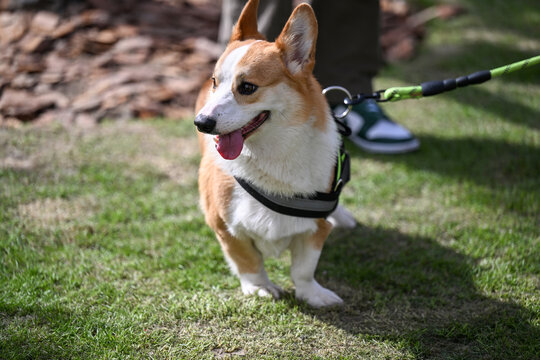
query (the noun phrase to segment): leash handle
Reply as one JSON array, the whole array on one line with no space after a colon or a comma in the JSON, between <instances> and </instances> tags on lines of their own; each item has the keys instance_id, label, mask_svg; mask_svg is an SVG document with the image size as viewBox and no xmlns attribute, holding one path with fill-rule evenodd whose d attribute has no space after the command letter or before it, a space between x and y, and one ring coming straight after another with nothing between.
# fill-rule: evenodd
<instances>
[{"instance_id":1,"label":"leash handle","mask_svg":"<svg viewBox=\"0 0 540 360\"><path fill-rule=\"evenodd\" d=\"M522 70L535 65L540 64L540 55L534 57L510 64L506 65L490 70L479 71L471 74L453 79L449 79L425 82L419 85L403 87L394 87L378 91L371 94L360 94L353 97L349 97L344 100L344 104L348 106L356 105L367 99L373 99L378 102L394 102L409 99L417 99L424 97L433 96L459 88L483 83L490 80L495 77L501 76L515 71Z\"/></svg>"},{"instance_id":2,"label":"leash handle","mask_svg":"<svg viewBox=\"0 0 540 360\"><path fill-rule=\"evenodd\" d=\"M407 99L425 97L437 95L446 92L451 91L459 87L464 87L484 83L492 78L491 72L486 70L487 71L479 71L466 76L462 76L455 79L447 79L439 81L433 81L425 82L418 86L390 88L384 91L382 97L384 101L390 101L392 102Z\"/></svg>"},{"instance_id":3,"label":"leash handle","mask_svg":"<svg viewBox=\"0 0 540 360\"><path fill-rule=\"evenodd\" d=\"M456 88L479 84L483 83L493 78L510 73L515 71L522 70L534 65L540 64L540 55L534 57L500 67L490 70L479 71L466 76L459 77L455 79L448 79L440 81L432 81L423 83L419 86L401 87L395 87L384 90L381 97L383 101L396 101L414 98L419 98L425 96L432 96L456 89Z\"/></svg>"}]
</instances>

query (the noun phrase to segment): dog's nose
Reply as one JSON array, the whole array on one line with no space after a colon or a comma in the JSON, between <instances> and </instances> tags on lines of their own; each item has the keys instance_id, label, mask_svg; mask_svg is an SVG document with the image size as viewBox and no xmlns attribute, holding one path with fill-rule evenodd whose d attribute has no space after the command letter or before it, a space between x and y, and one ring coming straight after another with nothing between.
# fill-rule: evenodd
<instances>
[{"instance_id":1,"label":"dog's nose","mask_svg":"<svg viewBox=\"0 0 540 360\"><path fill-rule=\"evenodd\" d=\"M214 130L216 125L216 120L213 118L208 116L202 115L197 115L194 121L194 123L197 128L200 132L211 134Z\"/></svg>"}]
</instances>

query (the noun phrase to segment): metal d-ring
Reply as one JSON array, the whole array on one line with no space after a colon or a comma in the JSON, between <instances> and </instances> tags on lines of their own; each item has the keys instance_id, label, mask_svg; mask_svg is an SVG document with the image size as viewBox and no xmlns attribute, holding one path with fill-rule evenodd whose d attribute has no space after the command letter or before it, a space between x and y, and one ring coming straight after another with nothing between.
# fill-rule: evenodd
<instances>
[{"instance_id":1,"label":"metal d-ring","mask_svg":"<svg viewBox=\"0 0 540 360\"><path fill-rule=\"evenodd\" d=\"M346 94L348 99L352 100L352 96L350 92L345 88L340 86L331 86L326 88L322 91L323 96L324 94L325 96L327 92L337 90L342 92ZM342 114L338 115L334 114L334 115L337 119L341 119L347 116L351 110L352 109L352 105L348 105L344 112Z\"/></svg>"}]
</instances>

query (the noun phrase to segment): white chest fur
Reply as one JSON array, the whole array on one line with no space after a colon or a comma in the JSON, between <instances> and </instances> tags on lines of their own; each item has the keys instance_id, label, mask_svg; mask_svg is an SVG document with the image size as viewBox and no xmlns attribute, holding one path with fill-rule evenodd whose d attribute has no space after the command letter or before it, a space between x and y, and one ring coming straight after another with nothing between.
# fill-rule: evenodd
<instances>
[{"instance_id":1,"label":"white chest fur","mask_svg":"<svg viewBox=\"0 0 540 360\"><path fill-rule=\"evenodd\" d=\"M209 152L214 154L216 163L228 174L240 177L251 182L258 187L277 194L290 195L299 193L312 194L317 191L325 192L329 186L333 173L339 145L339 138L335 124L330 120L326 131L315 130L310 122L295 127L279 125L280 118L276 115L246 142L240 156L233 161L225 160L217 154L211 136L206 137ZM251 239L264 257L277 256L287 248L292 240L314 233L317 229L316 220L283 215L267 208L246 192L240 185L236 184L228 208L227 226L233 236L246 240Z\"/></svg>"},{"instance_id":2,"label":"white chest fur","mask_svg":"<svg viewBox=\"0 0 540 360\"><path fill-rule=\"evenodd\" d=\"M250 239L254 241L256 246L265 258L279 256L289 245L292 240L298 237L309 235L316 231L317 227L315 219L301 218L280 214L269 209L257 201L242 188L236 184L233 194L231 203L229 209L229 220L228 224L229 230L233 236L243 239Z\"/></svg>"}]
</instances>

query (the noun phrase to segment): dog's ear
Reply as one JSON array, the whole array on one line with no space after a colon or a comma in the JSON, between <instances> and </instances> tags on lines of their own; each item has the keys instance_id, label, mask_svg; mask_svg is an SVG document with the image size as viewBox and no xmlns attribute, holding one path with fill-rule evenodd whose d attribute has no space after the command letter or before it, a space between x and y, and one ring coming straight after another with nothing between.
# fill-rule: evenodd
<instances>
[{"instance_id":1,"label":"dog's ear","mask_svg":"<svg viewBox=\"0 0 540 360\"><path fill-rule=\"evenodd\" d=\"M229 42L237 41L237 40L241 41L251 39L261 40L265 40L265 37L259 33L257 25L257 13L259 1L257 0L249 0L247 4L245 5L237 22L232 31L232 34Z\"/></svg>"},{"instance_id":2,"label":"dog's ear","mask_svg":"<svg viewBox=\"0 0 540 360\"><path fill-rule=\"evenodd\" d=\"M285 26L282 32L276 40L276 46L280 49L284 61L290 72L294 75L303 72L312 72L315 62L315 52L317 36L317 23L315 15L311 7L306 4L300 4L294 11Z\"/></svg>"}]
</instances>

